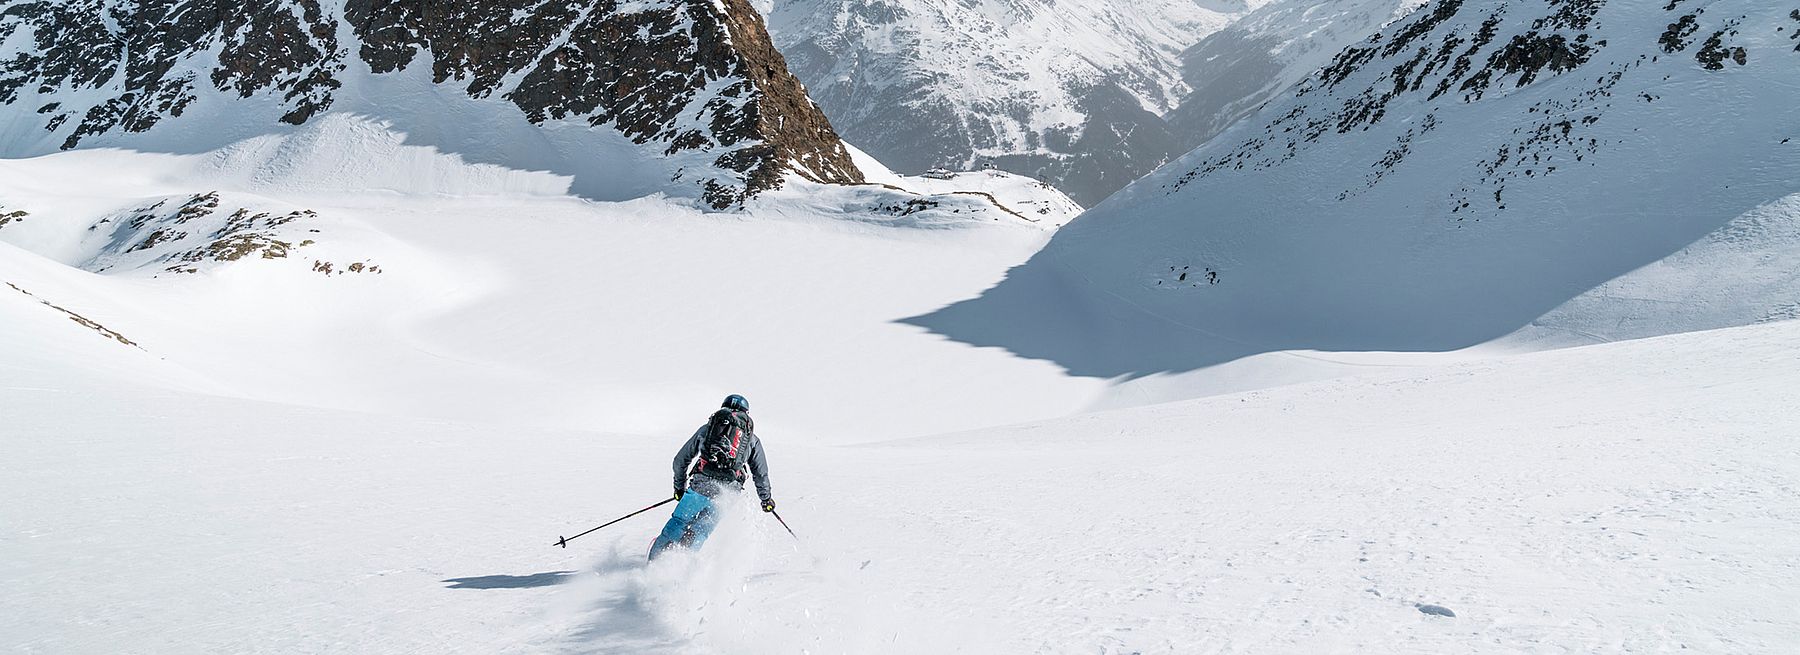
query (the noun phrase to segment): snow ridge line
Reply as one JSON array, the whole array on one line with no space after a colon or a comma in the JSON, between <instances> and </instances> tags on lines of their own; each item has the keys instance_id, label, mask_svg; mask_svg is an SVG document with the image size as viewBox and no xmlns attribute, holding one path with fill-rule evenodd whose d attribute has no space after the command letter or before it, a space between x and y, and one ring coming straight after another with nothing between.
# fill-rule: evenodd
<instances>
[{"instance_id":1,"label":"snow ridge line","mask_svg":"<svg viewBox=\"0 0 1800 655\"><path fill-rule=\"evenodd\" d=\"M994 196L990 193L978 191L951 191L950 195L969 195L983 197L999 209L1020 219L1035 223L1040 221L1037 219L1030 218L1004 205Z\"/></svg>"},{"instance_id":2,"label":"snow ridge line","mask_svg":"<svg viewBox=\"0 0 1800 655\"><path fill-rule=\"evenodd\" d=\"M144 350L140 345L121 334L79 314L50 302L9 282L4 282L7 286L47 307L63 314L74 322L94 331L102 336L116 341L120 344Z\"/></svg>"}]
</instances>

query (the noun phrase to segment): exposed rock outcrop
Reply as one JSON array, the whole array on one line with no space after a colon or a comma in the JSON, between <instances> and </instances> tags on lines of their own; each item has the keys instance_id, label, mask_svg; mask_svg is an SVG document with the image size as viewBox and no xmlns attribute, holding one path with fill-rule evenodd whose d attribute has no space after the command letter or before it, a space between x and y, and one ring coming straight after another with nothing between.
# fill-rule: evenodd
<instances>
[{"instance_id":1,"label":"exposed rock outcrop","mask_svg":"<svg viewBox=\"0 0 1800 655\"><path fill-rule=\"evenodd\" d=\"M390 76L415 66L429 66L432 82L476 98L500 98L512 104L533 124L580 120L595 129L610 129L664 156L703 153L710 170L681 170L677 181L698 185L700 195L715 208L729 207L758 192L777 187L789 172L823 183L859 183L863 179L832 127L772 46L762 19L745 0L589 0L582 2L479 0L451 3L422 0L346 0L341 6L314 0L145 0L12 1L0 13L0 105L28 105L62 150L91 144L101 135L148 132L215 96L244 101L246 112L272 111L268 121L298 125L314 120L365 73Z\"/></svg>"}]
</instances>

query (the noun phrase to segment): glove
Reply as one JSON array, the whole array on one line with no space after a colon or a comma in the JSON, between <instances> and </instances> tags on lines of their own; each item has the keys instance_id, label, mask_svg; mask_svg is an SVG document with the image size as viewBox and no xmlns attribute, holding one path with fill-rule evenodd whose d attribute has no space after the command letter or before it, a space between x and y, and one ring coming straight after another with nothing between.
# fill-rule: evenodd
<instances>
[{"instance_id":1,"label":"glove","mask_svg":"<svg viewBox=\"0 0 1800 655\"><path fill-rule=\"evenodd\" d=\"M685 491L681 489L675 489L674 492L674 498L678 501L681 499Z\"/></svg>"},{"instance_id":2,"label":"glove","mask_svg":"<svg viewBox=\"0 0 1800 655\"><path fill-rule=\"evenodd\" d=\"M762 507L763 511L768 512L773 512L775 508L775 504L773 500L763 500Z\"/></svg>"}]
</instances>

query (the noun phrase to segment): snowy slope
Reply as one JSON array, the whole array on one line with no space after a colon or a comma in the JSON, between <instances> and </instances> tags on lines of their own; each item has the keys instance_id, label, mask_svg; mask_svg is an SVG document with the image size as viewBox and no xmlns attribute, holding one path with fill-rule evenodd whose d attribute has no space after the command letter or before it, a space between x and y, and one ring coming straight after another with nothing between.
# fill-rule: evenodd
<instances>
[{"instance_id":1,"label":"snowy slope","mask_svg":"<svg viewBox=\"0 0 1800 655\"><path fill-rule=\"evenodd\" d=\"M794 70L846 138L903 173L917 174L934 167L971 171L987 164L1047 181L1089 206L1180 152L1159 116L1173 107L1188 91L1182 76L1181 51L1260 4L1261 0L1163 0L1126 2L1057 0L946 2L922 0L777 0L768 3L770 31Z\"/></svg>"},{"instance_id":2,"label":"snowy slope","mask_svg":"<svg viewBox=\"0 0 1800 655\"><path fill-rule=\"evenodd\" d=\"M584 122L532 121L514 101L477 93L456 66L512 59L426 38L459 54L378 74L359 48L330 107L286 128L278 120L312 98L276 84L229 103L209 94L143 132L104 130L70 151L0 160L0 506L0 650L49 653L330 652L1071 652L1787 652L1797 649L1795 398L1796 163L1781 131L1794 127L1794 18L1745 2L1667 8L1586 2L1449 1L1401 23L1212 144L1051 235L1077 209L1029 177L989 172L907 177L844 148L867 184L818 184L797 173L720 214L667 186L667 152ZM551 542L664 497L669 454L721 396L752 397L782 510L801 541L741 503L703 555L642 564L658 511L553 550ZM495 39L527 38L471 2L364 38L388 62L411 41L479 14ZM202 71L230 38L297 49L294 33L235 25L159 74ZM0 107L9 156L45 152L35 101ZM611 17L743 9L727 3L609 3ZM1499 358L1506 351L1754 323L1758 325ZM1436 99L1387 78L1424 72L1464 80ZM1520 142L1559 169L1515 174ZM69 40L123 33L109 11ZM73 95L106 107L126 87L83 87ZM264 18L302 19L311 2L281 3ZM27 31L0 21L0 47L19 47ZM1146 407L1159 400L1253 388L1254 392ZM12 3L40 12L116 5ZM543 17L588 4L524 3Z\"/></svg>"},{"instance_id":3,"label":"snowy slope","mask_svg":"<svg viewBox=\"0 0 1800 655\"><path fill-rule=\"evenodd\" d=\"M130 288L105 289L90 277L63 266L20 264L36 258L0 241L0 317L6 327L4 356L0 356L0 380L7 381L9 390L29 379L93 379L191 391L220 392L224 389L150 351L125 327L133 313L144 309L136 303Z\"/></svg>"},{"instance_id":4,"label":"snowy slope","mask_svg":"<svg viewBox=\"0 0 1800 655\"><path fill-rule=\"evenodd\" d=\"M1067 214L1038 214L1030 202L1061 197L895 189L879 185L820 185L799 180L751 199L739 212L711 215L683 201L656 197L608 204L557 194L552 176L471 164L426 147L398 145L371 168L408 186L357 190L225 174L216 154L166 155L85 149L32 159L0 161L0 204L28 214L1 227L0 281L13 282L127 335L146 352L235 396L364 411L628 431L691 429L692 405L735 391L753 396L774 418L788 414L790 430L824 442L917 434L1067 413L1086 405L1104 382L1069 378L1053 367L942 340L897 320L973 295L1034 252ZM357 152L363 141L314 140L312 153L325 160ZM867 414L895 401L939 409L868 423ZM897 388L875 394L854 381L874 369ZM26 284L26 279L72 280L62 292Z\"/></svg>"},{"instance_id":5,"label":"snowy slope","mask_svg":"<svg viewBox=\"0 0 1800 655\"><path fill-rule=\"evenodd\" d=\"M1444 351L1482 344L1532 325L1521 345L1619 339L1754 322L1789 315L1796 297L1791 197L1800 188L1800 62L1792 3L1721 1L1704 5L1604 1L1446 0L1434 3L1339 56L1292 92L1189 155L1128 188L1063 229L1045 250L982 298L916 320L957 339L1054 361L1079 374L1109 376L1185 372L1271 351Z\"/></svg>"},{"instance_id":6,"label":"snowy slope","mask_svg":"<svg viewBox=\"0 0 1800 655\"><path fill-rule=\"evenodd\" d=\"M1800 324L1782 323L1510 358L1419 373L1346 380L883 445L820 447L791 439L784 417L762 416L778 499L798 542L753 508L739 506L699 558L673 557L646 568L642 555L662 516L636 518L556 550L554 540L651 503L665 492L668 457L678 436L640 437L491 424L407 420L185 394L59 371L7 371L0 393L0 577L0 650L70 654L223 652L694 653L890 652L1213 653L1387 652L1784 653L1800 647L1795 587L1800 526L1794 352ZM0 287L0 363L44 343L46 324L21 329L21 306Z\"/></svg>"},{"instance_id":7,"label":"snowy slope","mask_svg":"<svg viewBox=\"0 0 1800 655\"><path fill-rule=\"evenodd\" d=\"M5 14L6 46L29 54L8 60L0 129L10 155L53 153L0 160L0 236L11 277L79 280L51 301L95 316L204 388L243 397L363 411L631 430L672 428L692 420L676 399L751 392L778 408L782 397L835 407L795 422L825 440L903 435L1036 418L1084 406L1102 382L1070 379L1053 368L1000 353L963 357L969 350L894 321L979 291L1081 209L1055 190L1014 175L971 174L950 180L906 180L830 137L846 171L866 167L880 179L818 182L819 170L778 166L785 186L742 199L732 216L707 217L686 191L670 186L670 168L766 150L810 167L791 132L760 132L769 120L795 128L812 108L803 93L779 94L780 61L758 60L753 37L761 22L742 3L597 5L579 16L563 16L564 5L500 15L488 4L462 6L421 24L406 6L352 3L320 13L256 6L218 12L181 4L21 4ZM302 72L300 45L257 57L267 68L216 67L212 58L300 24L311 39L365 45L351 57L323 48L332 77L319 98L284 95ZM515 50L463 51L459 39L495 39L525 49L550 25L567 27L559 42L576 46L642 20L638 34L681 61L633 50L608 61L579 63L572 54L537 62ZM725 150L688 143L663 110L688 118L699 111L716 136L743 128L769 138ZM857 367L879 368L897 380L929 380L962 366L960 379L876 397L842 382ZM636 95L531 78L570 70L601 76L642 72ZM959 410L863 425L865 412L895 398ZM547 120L532 113L592 101L607 106ZM139 102L151 87L177 94L169 107ZM149 67L145 78L106 68L110 59ZM90 107L122 107L128 112L118 124ZM733 25L703 24L717 10ZM735 99L720 106L700 91ZM137 48L161 38L167 50ZM82 51L77 34L99 40ZM417 393L433 380L442 392Z\"/></svg>"},{"instance_id":8,"label":"snowy slope","mask_svg":"<svg viewBox=\"0 0 1800 655\"><path fill-rule=\"evenodd\" d=\"M1426 0L1276 0L1260 7L1196 43L1182 53L1184 81L1192 91L1164 116L1172 135L1190 148L1199 146L1316 71L1346 47L1355 44L1424 4Z\"/></svg>"},{"instance_id":9,"label":"snowy slope","mask_svg":"<svg viewBox=\"0 0 1800 655\"><path fill-rule=\"evenodd\" d=\"M1682 250L1586 291L1539 318L1508 341L1535 347L1580 344L1800 318L1800 245L1800 194L1793 194L1749 210Z\"/></svg>"}]
</instances>

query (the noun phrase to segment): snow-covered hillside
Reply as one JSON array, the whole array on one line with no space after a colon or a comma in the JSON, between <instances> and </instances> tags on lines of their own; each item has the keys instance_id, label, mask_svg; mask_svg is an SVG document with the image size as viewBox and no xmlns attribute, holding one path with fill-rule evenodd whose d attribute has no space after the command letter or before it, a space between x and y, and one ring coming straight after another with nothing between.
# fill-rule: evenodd
<instances>
[{"instance_id":1,"label":"snow-covered hillside","mask_svg":"<svg viewBox=\"0 0 1800 655\"><path fill-rule=\"evenodd\" d=\"M980 290L1081 210L1056 190L1017 176L982 173L906 179L839 142L771 49L750 6L733 2L543 5L476 3L430 11L403 4L197 6L183 3L20 3L0 14L7 57L0 95L0 214L7 280L27 295L102 324L162 364L142 377L185 376L214 393L348 409L629 430L687 422L666 403L681 395L712 396L758 379L758 395L834 406L801 421L825 439L879 404L840 382L830 363L858 361L900 377L934 378L968 349L890 322ZM992 375L967 368L961 382L915 387L967 412L919 415L861 429L856 437L906 434L1036 417L1064 404L1079 406L1098 382L1067 379L1053 368L994 354ZM732 216L704 216L720 197L704 168L716 160L744 164ZM871 353L840 334L871 330L896 340ZM920 277L909 289L869 295L871 280ZM416 394L422 380L457 381L445 393Z\"/></svg>"},{"instance_id":2,"label":"snow-covered hillside","mask_svg":"<svg viewBox=\"0 0 1800 655\"><path fill-rule=\"evenodd\" d=\"M403 190L289 187L215 173L219 156L80 150L33 159L0 161L0 205L26 214L0 227L0 279L115 330L165 366L135 376L155 380L178 368L214 393L365 411L623 430L677 429L691 418L684 402L736 391L757 395L775 416L791 411L790 429L828 440L894 436L1041 417L1084 406L1103 382L1069 379L1050 366L948 342L896 321L978 292L1040 246L1073 203L1002 186L984 193L794 182L751 199L739 212L711 215L684 201L655 197L626 202L595 202L553 193L547 175L507 170L513 193L474 183L494 171L416 146L400 146L380 167L386 175L426 186ZM941 409L869 424L866 414L896 400ZM879 370L895 389L879 395L852 383L860 370ZM359 142L331 142L322 151L389 155Z\"/></svg>"},{"instance_id":3,"label":"snow-covered hillside","mask_svg":"<svg viewBox=\"0 0 1800 655\"><path fill-rule=\"evenodd\" d=\"M623 199L658 191L699 198L721 209L793 177L828 183L857 183L862 179L835 133L768 39L762 19L746 0L548 3L529 0L481 0L440 6L432 3L258 1L223 4L156 1L87 0L80 2L8 2L0 16L0 155L18 158L74 148L114 147L189 155L248 140L287 137L320 123L352 119L403 131L409 144L429 146L474 162L571 177L570 188L590 198ZM276 160L266 174L287 178L286 160Z\"/></svg>"},{"instance_id":4,"label":"snow-covered hillside","mask_svg":"<svg viewBox=\"0 0 1800 655\"><path fill-rule=\"evenodd\" d=\"M1359 42L1424 4L1426 0L1275 0L1236 20L1187 49L1182 56L1185 83L1191 90L1180 104L1164 115L1170 133L1189 148L1197 147L1312 74L1346 47Z\"/></svg>"},{"instance_id":5,"label":"snow-covered hillside","mask_svg":"<svg viewBox=\"0 0 1800 655\"><path fill-rule=\"evenodd\" d=\"M1513 342L1534 346L1608 340L1749 323L1792 315L1797 296L1793 199L1800 190L1800 21L1794 4L1725 0L1704 4L1590 0L1439 0L1339 56L1287 96L1074 221L1039 255L982 298L916 320L963 341L1051 360L1084 375L1117 376L1190 371L1271 351L1439 351L1471 347L1532 326Z\"/></svg>"},{"instance_id":6,"label":"snow-covered hillside","mask_svg":"<svg viewBox=\"0 0 1800 655\"><path fill-rule=\"evenodd\" d=\"M9 288L0 293L0 567L0 650L65 654L233 652L628 653L1260 653L1379 652L1788 653L1800 647L1794 580L1800 560L1800 469L1795 322L1553 352L1416 373L1332 382L920 440L842 447L813 446L791 432L797 408L774 406L760 418L782 511L798 542L753 507L740 507L698 555L643 562L661 516L636 518L557 549L554 541L660 499L678 435L637 436L378 416L195 395L78 373L65 347L101 339ZM421 392L455 393L451 380L420 380ZM116 364L145 355L118 346ZM881 393L907 387L884 378Z\"/></svg>"},{"instance_id":7,"label":"snow-covered hillside","mask_svg":"<svg viewBox=\"0 0 1800 655\"><path fill-rule=\"evenodd\" d=\"M0 1L0 652L37 653L1113 653L1790 652L1799 650L1800 400L1800 73L1800 9L1749 0L1440 0L1348 50L1215 140L1086 213L1049 184L1000 170L900 174L838 140L764 39L749 1L248 2ZM935 84L983 84L1032 108L1045 80L1094 79L1144 116L1179 97L1175 67L1137 76L1111 67L1130 58L1178 62L1181 38L1262 3L858 2L845 34L882 44L951 17L999 37L1049 77L954 67ZM668 497L670 454L728 392L750 396L787 532L755 507L727 496L724 524L703 550L644 563L665 507L554 549L564 537ZM1272 4L1254 33L1286 76L1382 15L1377 3ZM1052 106L1014 116L1030 156L1064 157L1028 134L1115 120ZM975 46L932 33L933 62L982 62Z\"/></svg>"},{"instance_id":8,"label":"snow-covered hillside","mask_svg":"<svg viewBox=\"0 0 1800 655\"><path fill-rule=\"evenodd\" d=\"M794 70L845 137L898 170L914 175L935 167L969 171L989 164L1046 181L1089 206L1169 159L1181 142L1165 129L1159 116L1175 106L1188 91L1182 76L1182 51L1259 4L1262 0L1156 0L1152 1L994 0L939 2L920 0L776 0L768 3L771 34Z\"/></svg>"}]
</instances>

